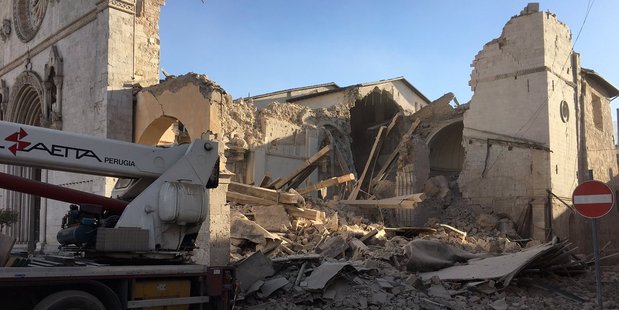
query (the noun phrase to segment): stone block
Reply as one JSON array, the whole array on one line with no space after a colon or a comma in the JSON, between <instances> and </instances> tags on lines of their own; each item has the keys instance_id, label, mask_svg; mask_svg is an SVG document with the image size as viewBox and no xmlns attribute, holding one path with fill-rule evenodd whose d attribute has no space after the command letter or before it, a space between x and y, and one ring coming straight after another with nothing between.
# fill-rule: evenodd
<instances>
[{"instance_id":1,"label":"stone block","mask_svg":"<svg viewBox=\"0 0 619 310\"><path fill-rule=\"evenodd\" d=\"M286 232L291 226L288 213L284 207L280 205L272 205L270 206L255 206L252 211L255 219L255 222L261 226L265 229L272 232Z\"/></svg>"}]
</instances>

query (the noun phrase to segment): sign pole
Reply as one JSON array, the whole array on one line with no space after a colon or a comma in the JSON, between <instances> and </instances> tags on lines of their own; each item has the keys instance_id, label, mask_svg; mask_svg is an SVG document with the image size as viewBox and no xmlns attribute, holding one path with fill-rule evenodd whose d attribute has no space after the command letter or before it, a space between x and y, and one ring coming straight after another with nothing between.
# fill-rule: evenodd
<instances>
[{"instance_id":1,"label":"sign pole","mask_svg":"<svg viewBox=\"0 0 619 310\"><path fill-rule=\"evenodd\" d=\"M599 247L597 223L597 219L602 217L609 213L613 207L615 202L614 192L605 184L599 181L591 180L582 183L575 188L572 197L574 208L579 215L592 220L592 236L595 264L596 291L597 299L597 309L602 310L603 308L602 282L601 276Z\"/></svg>"},{"instance_id":2,"label":"sign pole","mask_svg":"<svg viewBox=\"0 0 619 310\"><path fill-rule=\"evenodd\" d=\"M593 244L595 264L596 291L597 299L597 306L599 310L603 310L602 291L602 283L600 265L600 259L598 239L597 226L597 219L593 218L592 221L592 230Z\"/></svg>"}]
</instances>

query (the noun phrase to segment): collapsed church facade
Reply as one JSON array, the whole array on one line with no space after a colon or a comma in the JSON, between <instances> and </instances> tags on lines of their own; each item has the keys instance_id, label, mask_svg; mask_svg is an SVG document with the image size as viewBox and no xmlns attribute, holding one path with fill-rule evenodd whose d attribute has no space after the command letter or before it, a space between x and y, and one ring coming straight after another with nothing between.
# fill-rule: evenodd
<instances>
[{"instance_id":1,"label":"collapsed church facade","mask_svg":"<svg viewBox=\"0 0 619 310\"><path fill-rule=\"evenodd\" d=\"M452 189L458 189L464 202L478 205L487 212L505 215L525 228L522 236L544 240L554 235L574 241L584 251L589 252L585 237L591 227L569 209L572 190L581 182L592 177L616 188L617 163L613 139L610 103L619 94L619 90L594 71L580 67L580 56L572 50L572 38L568 27L551 14L531 4L507 23L499 37L487 43L474 59L470 85L474 93L471 102L460 104L451 92L432 102L403 77L341 87L333 83L294 88L236 100L204 75L190 74L159 81L159 50L158 21L162 0L112 1L41 1L35 13L22 0L0 0L0 18L3 22L0 44L0 100L3 120L146 144L181 143L207 135L225 143L225 172L235 182L259 185L278 180L328 145L331 150L301 182L306 186L331 177L354 173L358 182L330 188L319 196L339 200L379 199L422 192L429 177L444 176ZM24 249L45 251L57 247L55 237L67 204L9 191L1 191L0 207L19 211L19 222L6 229ZM115 182L114 178L97 177L40 169L6 166L3 171L75 189L109 196ZM229 219L221 191L215 195L222 204L212 207L209 232L214 243L208 249L226 257ZM618 214L615 209L600 222L602 243L612 239ZM414 210L396 210L390 215L392 223L399 225L417 224Z\"/></svg>"}]
</instances>

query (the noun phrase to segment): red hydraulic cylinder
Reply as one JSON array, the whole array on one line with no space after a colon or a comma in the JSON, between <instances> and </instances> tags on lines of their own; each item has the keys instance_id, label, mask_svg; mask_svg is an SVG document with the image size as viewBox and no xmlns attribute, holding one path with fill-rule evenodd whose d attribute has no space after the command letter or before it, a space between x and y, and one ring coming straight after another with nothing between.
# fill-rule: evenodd
<instances>
[{"instance_id":1,"label":"red hydraulic cylinder","mask_svg":"<svg viewBox=\"0 0 619 310\"><path fill-rule=\"evenodd\" d=\"M93 204L102 206L104 210L114 213L120 214L128 204L128 202L85 192L45 183L4 173L0 173L0 188L39 196L69 203L80 204Z\"/></svg>"}]
</instances>

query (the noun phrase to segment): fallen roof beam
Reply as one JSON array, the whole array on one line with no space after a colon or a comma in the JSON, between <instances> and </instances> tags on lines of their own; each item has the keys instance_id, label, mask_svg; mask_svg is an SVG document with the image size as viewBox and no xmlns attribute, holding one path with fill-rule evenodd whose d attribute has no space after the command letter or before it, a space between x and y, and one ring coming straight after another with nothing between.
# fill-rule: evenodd
<instances>
[{"instance_id":1,"label":"fallen roof beam","mask_svg":"<svg viewBox=\"0 0 619 310\"><path fill-rule=\"evenodd\" d=\"M322 181L318 183L310 185L310 186L297 190L298 193L302 195L318 190L336 185L350 181L355 180L354 174L350 173L345 175L337 177L333 177Z\"/></svg>"},{"instance_id":2,"label":"fallen roof beam","mask_svg":"<svg viewBox=\"0 0 619 310\"><path fill-rule=\"evenodd\" d=\"M348 200L356 200L366 175L371 164L374 160L377 154L377 150L382 142L383 134L387 127L381 126L376 136L374 143L367 160L363 171L359 179L355 185L351 193L348 198Z\"/></svg>"},{"instance_id":3,"label":"fallen roof beam","mask_svg":"<svg viewBox=\"0 0 619 310\"><path fill-rule=\"evenodd\" d=\"M370 208L385 208L396 209L415 208L419 202L422 202L426 197L424 193L419 193L417 194L407 195L378 200L342 200L338 202L352 206Z\"/></svg>"},{"instance_id":4,"label":"fallen roof beam","mask_svg":"<svg viewBox=\"0 0 619 310\"><path fill-rule=\"evenodd\" d=\"M327 145L308 159L303 163L292 173L287 176L280 179L275 182L269 186L276 189L280 189L291 182L298 176L303 173L307 169L312 166L319 160L325 156L331 151L332 147L329 145ZM311 168L314 169L314 167Z\"/></svg>"},{"instance_id":5,"label":"fallen roof beam","mask_svg":"<svg viewBox=\"0 0 619 310\"><path fill-rule=\"evenodd\" d=\"M399 154L400 149L401 149L406 141L407 137L410 138L410 137L419 125L421 121L420 119L416 119L406 134L402 138L399 144L385 162L380 170L373 179L370 184L370 188L373 188L377 183L385 178L388 174L392 166Z\"/></svg>"},{"instance_id":6,"label":"fallen roof beam","mask_svg":"<svg viewBox=\"0 0 619 310\"><path fill-rule=\"evenodd\" d=\"M255 197L271 201L275 203L290 204L295 204L304 202L304 199L299 195L295 193L288 193L260 187L234 182L230 182L228 189L229 192L234 192Z\"/></svg>"}]
</instances>

